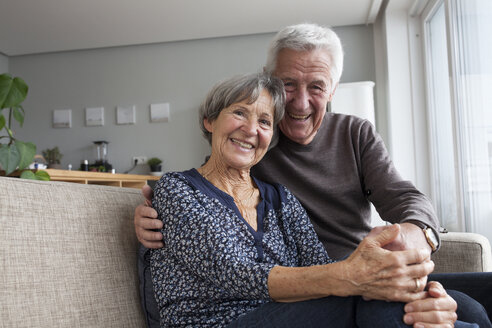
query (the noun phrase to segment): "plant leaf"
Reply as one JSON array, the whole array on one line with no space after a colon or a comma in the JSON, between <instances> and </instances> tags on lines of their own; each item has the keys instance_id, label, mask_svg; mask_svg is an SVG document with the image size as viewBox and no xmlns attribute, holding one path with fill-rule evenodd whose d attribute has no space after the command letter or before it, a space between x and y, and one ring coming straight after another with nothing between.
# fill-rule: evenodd
<instances>
[{"instance_id":1,"label":"plant leaf","mask_svg":"<svg viewBox=\"0 0 492 328\"><path fill-rule=\"evenodd\" d=\"M24 142L17 140L15 143L19 153L19 159L18 166L19 170L21 170L29 166L32 162L36 153L36 146L32 143L28 142Z\"/></svg>"},{"instance_id":2,"label":"plant leaf","mask_svg":"<svg viewBox=\"0 0 492 328\"><path fill-rule=\"evenodd\" d=\"M2 130L6 123L5 116L4 118L3 114L0 114L0 131Z\"/></svg>"},{"instance_id":3,"label":"plant leaf","mask_svg":"<svg viewBox=\"0 0 492 328\"><path fill-rule=\"evenodd\" d=\"M5 171L6 171L6 175L8 175L16 169L20 160L20 155L18 150L15 144L9 145L5 145L5 144L0 146L0 163Z\"/></svg>"},{"instance_id":4,"label":"plant leaf","mask_svg":"<svg viewBox=\"0 0 492 328\"><path fill-rule=\"evenodd\" d=\"M18 106L13 107L13 114L14 118L18 121L21 127L22 127L24 121L25 113L23 108L20 105Z\"/></svg>"},{"instance_id":5,"label":"plant leaf","mask_svg":"<svg viewBox=\"0 0 492 328\"><path fill-rule=\"evenodd\" d=\"M25 179L27 179L36 180L36 177L34 173L30 170L25 170L21 173L20 178Z\"/></svg>"},{"instance_id":6,"label":"plant leaf","mask_svg":"<svg viewBox=\"0 0 492 328\"><path fill-rule=\"evenodd\" d=\"M7 96L12 82L12 78L9 74L5 73L0 75L0 105L3 105ZM1 109L5 108L2 106L0 106L0 110Z\"/></svg>"},{"instance_id":7,"label":"plant leaf","mask_svg":"<svg viewBox=\"0 0 492 328\"><path fill-rule=\"evenodd\" d=\"M37 180L49 181L50 179L50 175L45 171L41 171L37 170L35 174Z\"/></svg>"},{"instance_id":8,"label":"plant leaf","mask_svg":"<svg viewBox=\"0 0 492 328\"><path fill-rule=\"evenodd\" d=\"M18 77L13 78L8 74L0 74L0 108L7 108L14 107L20 105L27 95L28 87L24 80Z\"/></svg>"}]
</instances>

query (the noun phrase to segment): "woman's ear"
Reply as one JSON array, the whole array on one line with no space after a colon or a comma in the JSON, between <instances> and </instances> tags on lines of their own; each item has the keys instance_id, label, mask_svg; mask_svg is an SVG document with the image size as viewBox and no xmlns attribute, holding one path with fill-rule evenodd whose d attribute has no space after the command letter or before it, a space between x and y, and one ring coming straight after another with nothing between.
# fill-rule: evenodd
<instances>
[{"instance_id":1,"label":"woman's ear","mask_svg":"<svg viewBox=\"0 0 492 328\"><path fill-rule=\"evenodd\" d=\"M207 118L204 118L203 120L205 129L209 132L212 133L212 125Z\"/></svg>"}]
</instances>

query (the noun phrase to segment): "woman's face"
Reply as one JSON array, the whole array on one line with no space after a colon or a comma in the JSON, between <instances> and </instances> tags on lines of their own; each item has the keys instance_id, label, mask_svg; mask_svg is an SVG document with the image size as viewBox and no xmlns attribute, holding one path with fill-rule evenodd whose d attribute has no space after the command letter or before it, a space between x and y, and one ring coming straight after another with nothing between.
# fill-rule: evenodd
<instances>
[{"instance_id":1,"label":"woman's face","mask_svg":"<svg viewBox=\"0 0 492 328\"><path fill-rule=\"evenodd\" d=\"M254 165L260 161L268 149L273 133L274 108L272 99L268 92L263 90L257 100L253 103L249 104L245 101L233 104L222 110L217 118L213 121L204 120L205 127L212 135L212 155L229 167L237 169L249 169Z\"/></svg>"}]
</instances>

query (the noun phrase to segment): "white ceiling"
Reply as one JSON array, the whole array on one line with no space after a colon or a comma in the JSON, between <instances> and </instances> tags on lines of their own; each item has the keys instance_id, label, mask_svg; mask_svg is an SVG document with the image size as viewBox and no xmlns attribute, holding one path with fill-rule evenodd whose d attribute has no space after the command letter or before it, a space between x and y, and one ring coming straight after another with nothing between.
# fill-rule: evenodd
<instances>
[{"instance_id":1,"label":"white ceiling","mask_svg":"<svg viewBox=\"0 0 492 328\"><path fill-rule=\"evenodd\" d=\"M0 0L0 52L9 56L49 52L97 48L227 36L274 32L285 26L297 23L310 22L333 26L353 25L373 23L383 0Z\"/></svg>"}]
</instances>

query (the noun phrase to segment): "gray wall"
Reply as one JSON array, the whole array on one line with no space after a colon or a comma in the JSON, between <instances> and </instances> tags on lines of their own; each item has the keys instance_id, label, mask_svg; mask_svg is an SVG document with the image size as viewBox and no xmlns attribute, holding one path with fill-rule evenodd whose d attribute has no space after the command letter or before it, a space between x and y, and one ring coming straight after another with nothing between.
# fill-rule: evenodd
<instances>
[{"instance_id":1,"label":"gray wall","mask_svg":"<svg viewBox=\"0 0 492 328\"><path fill-rule=\"evenodd\" d=\"M9 72L9 61L8 57L0 53L0 74Z\"/></svg>"},{"instance_id":2,"label":"gray wall","mask_svg":"<svg viewBox=\"0 0 492 328\"><path fill-rule=\"evenodd\" d=\"M8 67L12 75L21 77L30 85L29 94L24 104L26 119L23 128L15 127L19 140L36 142L39 154L45 148L58 146L64 156L61 164L65 167L70 163L77 168L82 159L95 160L95 152L91 142L97 140L109 140L109 160L119 173L131 168L131 156L161 157L164 161L164 171L181 170L199 166L209 151L209 146L200 135L197 119L197 107L211 86L218 80L240 73L254 72L260 70L265 62L267 45L273 34L252 35L101 49L9 57ZM334 29L340 36L345 47L346 59L342 82L375 80L372 26L351 26ZM169 123L150 123L149 104L169 101L171 110L171 119ZM116 125L116 105L136 105L137 116L135 125ZM105 107L105 125L100 127L85 127L85 107ZM72 128L62 129L51 128L53 109L72 109ZM131 173L147 173L147 166L142 166Z\"/></svg>"}]
</instances>

